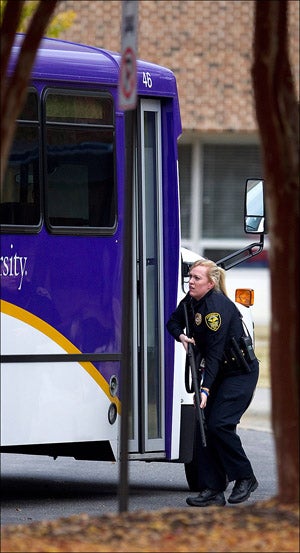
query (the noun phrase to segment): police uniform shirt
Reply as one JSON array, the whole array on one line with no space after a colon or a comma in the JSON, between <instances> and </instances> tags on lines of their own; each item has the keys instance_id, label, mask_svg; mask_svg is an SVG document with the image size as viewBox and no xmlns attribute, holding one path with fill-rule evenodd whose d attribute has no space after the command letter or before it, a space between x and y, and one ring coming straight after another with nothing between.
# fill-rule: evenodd
<instances>
[{"instance_id":1,"label":"police uniform shirt","mask_svg":"<svg viewBox=\"0 0 300 553\"><path fill-rule=\"evenodd\" d=\"M203 378L202 386L210 389L218 373L225 349L229 345L231 337L235 337L238 343L243 333L243 327L240 313L235 304L225 295L221 292L212 289L198 301L191 297L188 292L185 298L181 301L167 323L167 328L171 335L178 341L180 335L184 333L185 325L186 327L183 304L186 302L187 306L190 337L194 337L197 348L205 362L204 380Z\"/></svg>"}]
</instances>

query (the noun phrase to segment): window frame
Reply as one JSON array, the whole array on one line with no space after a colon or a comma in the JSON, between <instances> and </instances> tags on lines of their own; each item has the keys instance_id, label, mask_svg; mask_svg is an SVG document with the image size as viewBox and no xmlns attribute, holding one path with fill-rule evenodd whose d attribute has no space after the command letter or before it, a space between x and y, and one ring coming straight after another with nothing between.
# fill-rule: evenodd
<instances>
[{"instance_id":1,"label":"window frame","mask_svg":"<svg viewBox=\"0 0 300 553\"><path fill-rule=\"evenodd\" d=\"M42 149L41 145L42 141L41 116L41 108L39 98L39 93L36 87L32 86L29 86L27 92L27 96L21 112L16 120L16 128L14 138L15 138L19 128L23 127L36 126L37 128L37 138L38 160L38 168L37 172L38 176L38 183L37 187L38 191L38 197L37 208L39 208L39 217L38 222L34 224L27 223L21 224L11 223L3 223L0 220L0 234L35 234L39 233L42 227L43 219L43 208L42 201L43 197L42 176ZM28 98L31 93L35 94L36 102L36 107L37 119L27 119L22 117ZM12 143L9 155L12 153L13 144ZM8 157L7 169L9 165L9 159ZM1 206L6 202L1 202Z\"/></svg>"},{"instance_id":2,"label":"window frame","mask_svg":"<svg viewBox=\"0 0 300 553\"><path fill-rule=\"evenodd\" d=\"M43 156L44 178L44 187L45 207L44 212L45 226L50 234L61 235L114 235L118 225L118 215L117 174L116 167L117 163L116 134L115 101L113 95L108 90L98 90L78 88L73 86L69 88L48 86L43 89L41 100L42 125L43 139ZM115 214L113 226L102 226L60 225L54 225L50 223L48 209L48 192L47 169L47 127L82 129L88 129L111 130L113 139L112 141L113 151L113 179L114 212ZM112 103L112 124L78 123L74 123L58 121L47 122L46 117L46 105L47 95L54 93L68 96L70 95L83 96L106 97L111 99Z\"/></svg>"}]
</instances>

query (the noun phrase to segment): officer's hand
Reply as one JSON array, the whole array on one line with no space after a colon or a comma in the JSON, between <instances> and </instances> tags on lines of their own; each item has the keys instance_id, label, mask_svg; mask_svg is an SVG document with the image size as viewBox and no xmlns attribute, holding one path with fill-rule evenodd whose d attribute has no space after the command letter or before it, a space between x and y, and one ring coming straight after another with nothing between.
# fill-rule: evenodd
<instances>
[{"instance_id":1,"label":"officer's hand","mask_svg":"<svg viewBox=\"0 0 300 553\"><path fill-rule=\"evenodd\" d=\"M207 401L207 394L206 394L203 392L201 392L200 395L201 399L200 408L204 409L206 407Z\"/></svg>"},{"instance_id":2,"label":"officer's hand","mask_svg":"<svg viewBox=\"0 0 300 553\"><path fill-rule=\"evenodd\" d=\"M207 401L207 397L202 391L202 395L200 392L200 409L204 409L206 406ZM194 393L194 404L196 407L196 396Z\"/></svg>"},{"instance_id":3,"label":"officer's hand","mask_svg":"<svg viewBox=\"0 0 300 553\"><path fill-rule=\"evenodd\" d=\"M206 407L207 401L207 395L203 392L201 393L200 394L200 408L204 409ZM193 401L195 406L196 402L195 404L196 398L194 393Z\"/></svg>"},{"instance_id":4,"label":"officer's hand","mask_svg":"<svg viewBox=\"0 0 300 553\"><path fill-rule=\"evenodd\" d=\"M190 338L185 335L186 334L181 334L179 337L179 339L183 345L185 349L186 353L188 350L188 344L190 343L194 345L195 345L195 341L194 338Z\"/></svg>"}]
</instances>

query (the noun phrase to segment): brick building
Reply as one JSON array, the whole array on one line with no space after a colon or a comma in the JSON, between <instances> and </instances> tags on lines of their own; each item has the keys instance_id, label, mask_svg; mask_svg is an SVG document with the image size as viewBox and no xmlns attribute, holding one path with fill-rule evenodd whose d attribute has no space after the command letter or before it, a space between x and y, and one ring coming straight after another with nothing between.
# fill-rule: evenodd
<instances>
[{"instance_id":1,"label":"brick building","mask_svg":"<svg viewBox=\"0 0 300 553\"><path fill-rule=\"evenodd\" d=\"M139 0L138 57L169 67L176 75L180 101L183 131L179 144L179 161L182 231L183 245L209 257L216 259L250 242L243 231L243 191L245 179L251 176L261 176L262 172L259 139L253 106L251 74L254 8L254 0ZM60 2L59 11L71 9L78 14L72 27L59 36L64 39L98 46L117 51L121 49L121 16L122 0L68 0ZM290 53L297 91L299 94L299 0L289 0L289 21Z\"/></svg>"}]
</instances>

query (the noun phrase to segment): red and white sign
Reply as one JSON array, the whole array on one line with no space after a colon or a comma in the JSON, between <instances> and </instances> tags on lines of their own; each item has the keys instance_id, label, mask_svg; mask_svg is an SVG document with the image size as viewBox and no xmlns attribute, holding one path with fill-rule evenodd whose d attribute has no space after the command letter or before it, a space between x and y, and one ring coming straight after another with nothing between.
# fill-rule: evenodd
<instances>
[{"instance_id":1,"label":"red and white sign","mask_svg":"<svg viewBox=\"0 0 300 553\"><path fill-rule=\"evenodd\" d=\"M123 0L122 5L122 55L120 69L118 88L119 109L124 110L131 110L135 109L137 100L137 66L136 62L137 58L137 26L138 4L138 0Z\"/></svg>"}]
</instances>

